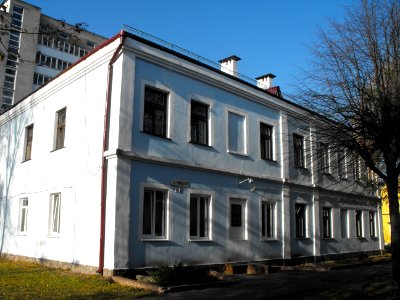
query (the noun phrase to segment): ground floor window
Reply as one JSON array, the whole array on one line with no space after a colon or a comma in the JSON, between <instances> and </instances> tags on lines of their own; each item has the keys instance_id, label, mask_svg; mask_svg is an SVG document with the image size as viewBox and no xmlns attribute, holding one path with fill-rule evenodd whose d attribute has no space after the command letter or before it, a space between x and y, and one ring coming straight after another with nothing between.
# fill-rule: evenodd
<instances>
[{"instance_id":1,"label":"ground floor window","mask_svg":"<svg viewBox=\"0 0 400 300\"><path fill-rule=\"evenodd\" d=\"M347 238L349 237L348 222L348 210L346 209L341 209L340 213L341 229L341 237L343 238Z\"/></svg>"},{"instance_id":2,"label":"ground floor window","mask_svg":"<svg viewBox=\"0 0 400 300\"><path fill-rule=\"evenodd\" d=\"M210 218L210 197L203 195L190 195L190 238L209 238Z\"/></svg>"},{"instance_id":3,"label":"ground floor window","mask_svg":"<svg viewBox=\"0 0 400 300\"><path fill-rule=\"evenodd\" d=\"M274 218L275 212L275 204L273 203L263 201L261 204L261 236L264 238L275 238L274 233L275 227L274 222L275 222Z\"/></svg>"},{"instance_id":4,"label":"ground floor window","mask_svg":"<svg viewBox=\"0 0 400 300\"><path fill-rule=\"evenodd\" d=\"M304 204L295 203L295 211L296 231L296 238L305 238L306 236L306 205Z\"/></svg>"},{"instance_id":5,"label":"ground floor window","mask_svg":"<svg viewBox=\"0 0 400 300\"><path fill-rule=\"evenodd\" d=\"M324 207L322 210L322 214L323 232L323 238L332 238L331 218L331 208Z\"/></svg>"},{"instance_id":6,"label":"ground floor window","mask_svg":"<svg viewBox=\"0 0 400 300\"><path fill-rule=\"evenodd\" d=\"M166 237L166 201L167 192L164 190L153 189L149 188L145 188L143 196L143 216L142 233L145 237L149 238L154 237L158 238L162 237Z\"/></svg>"},{"instance_id":7,"label":"ground floor window","mask_svg":"<svg viewBox=\"0 0 400 300\"><path fill-rule=\"evenodd\" d=\"M20 199L20 201L19 218L18 227L18 232L22 234L26 233L28 228L28 200L27 198L24 198Z\"/></svg>"},{"instance_id":8,"label":"ground floor window","mask_svg":"<svg viewBox=\"0 0 400 300\"><path fill-rule=\"evenodd\" d=\"M60 227L61 199L61 194L59 193L55 193L50 195L50 203L49 224L49 234L52 235L58 235L60 232Z\"/></svg>"},{"instance_id":9,"label":"ground floor window","mask_svg":"<svg viewBox=\"0 0 400 300\"><path fill-rule=\"evenodd\" d=\"M362 211L360 210L356 210L355 213L356 231L356 237L361 237L363 236L362 219Z\"/></svg>"},{"instance_id":10,"label":"ground floor window","mask_svg":"<svg viewBox=\"0 0 400 300\"><path fill-rule=\"evenodd\" d=\"M370 211L369 214L369 223L370 237L376 237L376 232L375 228L376 230L375 221L375 215L376 215L374 211Z\"/></svg>"}]
</instances>

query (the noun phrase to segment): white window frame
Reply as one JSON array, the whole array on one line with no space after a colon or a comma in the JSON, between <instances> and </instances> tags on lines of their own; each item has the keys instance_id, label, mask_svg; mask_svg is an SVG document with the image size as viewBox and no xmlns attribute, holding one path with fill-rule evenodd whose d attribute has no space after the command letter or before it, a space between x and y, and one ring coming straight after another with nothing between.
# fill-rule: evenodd
<instances>
[{"instance_id":1,"label":"white window frame","mask_svg":"<svg viewBox=\"0 0 400 300\"><path fill-rule=\"evenodd\" d=\"M322 235L323 239L332 239L334 238L333 233L334 232L333 227L334 222L333 221L333 208L328 206L323 206L321 210L321 214L322 218L321 217L322 229ZM329 236L324 236L324 225L325 227L324 218L324 210L326 210L329 212L329 216L328 232Z\"/></svg>"},{"instance_id":2,"label":"white window frame","mask_svg":"<svg viewBox=\"0 0 400 300\"><path fill-rule=\"evenodd\" d=\"M211 191L205 190L193 189L189 189L187 190L188 200L187 204L188 202L187 211L188 211L187 218L187 237L188 241L193 241L198 242L205 241L209 241L213 240L213 200L215 196L215 193ZM208 235L207 237L191 236L190 233L190 221L191 223L190 214L190 207L191 197L194 196L200 196L207 197L208 199Z\"/></svg>"},{"instance_id":3,"label":"white window frame","mask_svg":"<svg viewBox=\"0 0 400 300\"><path fill-rule=\"evenodd\" d=\"M267 241L272 240L277 240L277 202L275 201L271 201L263 199L260 199L259 222L260 220L260 236L261 240ZM267 230L265 228L265 233L263 236L262 232L263 214L263 204L270 205L271 205L272 211L271 215L272 217L272 234L269 238L266 233ZM266 221L265 224L267 223Z\"/></svg>"},{"instance_id":4,"label":"white window frame","mask_svg":"<svg viewBox=\"0 0 400 300\"><path fill-rule=\"evenodd\" d=\"M348 168L347 163L348 165L347 153L346 149L342 148L338 150L336 154L337 154L337 158L338 166L337 164L338 172L338 177L344 179L348 178ZM344 154L343 155L343 163L342 161L343 167L343 174L341 175L339 171L340 167L340 153Z\"/></svg>"},{"instance_id":5,"label":"white window frame","mask_svg":"<svg viewBox=\"0 0 400 300\"><path fill-rule=\"evenodd\" d=\"M330 143L324 142L320 142L319 145L319 157L321 169L321 171L323 174L330 175L331 173L331 154Z\"/></svg>"},{"instance_id":6,"label":"white window frame","mask_svg":"<svg viewBox=\"0 0 400 300\"><path fill-rule=\"evenodd\" d=\"M171 120L174 118L172 109L173 105L174 94L172 90L166 86L160 83L151 81L142 78L141 84L140 97L140 104L141 102L140 111L140 121L139 128L140 132L144 133L144 118L145 96L145 88L147 87L158 90L162 92L167 94L166 113L166 129L165 127L166 132L165 137L158 137L160 138L173 139L171 127ZM157 137L159 136L148 134L152 136Z\"/></svg>"},{"instance_id":7,"label":"white window frame","mask_svg":"<svg viewBox=\"0 0 400 300\"><path fill-rule=\"evenodd\" d=\"M18 229L17 231L19 235L26 235L28 230L28 221L29 205L29 201L27 197L25 197L20 199L19 200L19 212L18 225ZM26 200L26 204L25 202Z\"/></svg>"},{"instance_id":8,"label":"white window frame","mask_svg":"<svg viewBox=\"0 0 400 300\"><path fill-rule=\"evenodd\" d=\"M308 214L308 204L304 202L297 202L294 204L294 208L295 226L295 238L299 240L300 239L306 239L309 237L308 224L309 217ZM298 237L297 234L297 228L296 209L296 205L303 205L304 207L304 235Z\"/></svg>"},{"instance_id":9,"label":"white window frame","mask_svg":"<svg viewBox=\"0 0 400 300\"><path fill-rule=\"evenodd\" d=\"M341 236L342 240L344 238L348 239L350 237L349 228L349 210L346 208L341 208L340 211L341 232ZM345 213L345 215L344 219L345 223L343 223L343 220L342 213ZM344 236L343 234L345 230L346 235Z\"/></svg>"},{"instance_id":10,"label":"white window frame","mask_svg":"<svg viewBox=\"0 0 400 300\"><path fill-rule=\"evenodd\" d=\"M373 210L370 210L368 214L368 220L369 234L370 238L377 238L377 212ZM370 214L373 214L373 228L371 228L371 221ZM372 231L373 229L373 233Z\"/></svg>"},{"instance_id":11,"label":"white window frame","mask_svg":"<svg viewBox=\"0 0 400 300\"><path fill-rule=\"evenodd\" d=\"M293 152L293 166L294 168L307 169L307 162L308 164L307 155L307 150L306 152L308 142L307 139L307 134L308 133L295 131L291 133L292 144L290 146ZM301 138L302 140L302 154L303 164L302 166L298 165L295 164L295 160L294 141L294 136L297 136Z\"/></svg>"},{"instance_id":12,"label":"white window frame","mask_svg":"<svg viewBox=\"0 0 400 300\"><path fill-rule=\"evenodd\" d=\"M140 183L139 214L139 222L138 231L139 229L138 235L142 241L168 241L170 234L170 220L172 220L172 214L170 210L170 204L172 192L170 188L164 184L143 182ZM165 201L164 206L165 210L164 215L164 236L148 235L143 234L143 221L144 199L144 193L146 189L157 191L163 191L165 194Z\"/></svg>"},{"instance_id":13,"label":"white window frame","mask_svg":"<svg viewBox=\"0 0 400 300\"><path fill-rule=\"evenodd\" d=\"M67 107L64 107L56 111L55 115L54 128L53 147L53 151L59 150L64 148L66 147L66 143L67 123L67 111L68 113ZM64 133L63 140L63 147L58 147L58 126L59 128L58 120L60 112L63 112L61 111L65 111Z\"/></svg>"},{"instance_id":14,"label":"white window frame","mask_svg":"<svg viewBox=\"0 0 400 300\"><path fill-rule=\"evenodd\" d=\"M364 236L364 211L360 209L355 209L354 213L355 227L356 238L364 238L365 234ZM360 212L360 227L361 225L360 231L361 229L360 235L356 234L358 233L357 224L357 212Z\"/></svg>"},{"instance_id":15,"label":"white window frame","mask_svg":"<svg viewBox=\"0 0 400 300\"><path fill-rule=\"evenodd\" d=\"M206 97L196 94L190 94L188 98L187 97L188 105L188 118L187 141L191 143L191 105L192 101L198 102L200 103L208 106L208 142L206 146L212 147L214 144L213 139L214 141L214 137L213 132L214 132L213 123L213 115L212 110L214 105L214 101ZM194 144L197 145L199 144Z\"/></svg>"},{"instance_id":16,"label":"white window frame","mask_svg":"<svg viewBox=\"0 0 400 300\"><path fill-rule=\"evenodd\" d=\"M244 240L248 240L248 231L249 217L248 213L249 207L248 209L249 198L248 196L240 194L228 194L227 197L227 206L228 204L227 213L228 211L226 228L228 229L228 238L231 240L235 241ZM243 231L243 238L238 239L236 238L232 238L231 229L231 204L236 204L239 203L244 204L244 213L243 211L244 216L244 220L241 220L244 222Z\"/></svg>"},{"instance_id":17,"label":"white window frame","mask_svg":"<svg viewBox=\"0 0 400 300\"><path fill-rule=\"evenodd\" d=\"M54 193L50 194L49 210L48 231L48 235L51 237L57 237L60 235L61 221L61 193ZM55 204L57 198L58 202L56 206L56 203Z\"/></svg>"},{"instance_id":18,"label":"white window frame","mask_svg":"<svg viewBox=\"0 0 400 300\"><path fill-rule=\"evenodd\" d=\"M249 150L248 141L249 133L248 118L248 114L245 112L234 108L228 107L227 106L225 116L226 138L226 148L228 153L236 154L237 155L248 156L248 148ZM243 139L243 153L230 149L229 144L230 146L229 133L229 114L234 114L240 116L244 118Z\"/></svg>"}]
</instances>

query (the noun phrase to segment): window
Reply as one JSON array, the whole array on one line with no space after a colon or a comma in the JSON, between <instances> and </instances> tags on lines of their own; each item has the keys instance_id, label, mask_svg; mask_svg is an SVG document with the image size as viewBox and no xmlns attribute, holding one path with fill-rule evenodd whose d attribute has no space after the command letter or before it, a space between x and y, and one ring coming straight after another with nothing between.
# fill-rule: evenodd
<instances>
[{"instance_id":1,"label":"window","mask_svg":"<svg viewBox=\"0 0 400 300\"><path fill-rule=\"evenodd\" d=\"M360 168L360 160L357 154L353 154L352 158L353 162L353 179L355 180L359 180L361 179Z\"/></svg>"},{"instance_id":2,"label":"window","mask_svg":"<svg viewBox=\"0 0 400 300\"><path fill-rule=\"evenodd\" d=\"M363 235L362 230L363 232L362 223L362 211L358 210L355 211L356 230L356 237L362 237Z\"/></svg>"},{"instance_id":3,"label":"window","mask_svg":"<svg viewBox=\"0 0 400 300\"><path fill-rule=\"evenodd\" d=\"M61 194L59 193L54 193L56 194L51 194L50 199L50 203L49 224L49 235L58 235L60 232L60 216Z\"/></svg>"},{"instance_id":4,"label":"window","mask_svg":"<svg viewBox=\"0 0 400 300\"><path fill-rule=\"evenodd\" d=\"M230 238L234 240L243 240L247 239L246 226L246 199L231 198L230 201Z\"/></svg>"},{"instance_id":5,"label":"window","mask_svg":"<svg viewBox=\"0 0 400 300\"><path fill-rule=\"evenodd\" d=\"M245 126L246 118L243 116L232 112L228 112L228 148L229 152L240 154L246 154L246 124Z\"/></svg>"},{"instance_id":6,"label":"window","mask_svg":"<svg viewBox=\"0 0 400 300\"><path fill-rule=\"evenodd\" d=\"M330 161L329 152L329 148L328 144L324 143L320 143L320 156L321 172L327 174L331 173L330 172Z\"/></svg>"},{"instance_id":7,"label":"window","mask_svg":"<svg viewBox=\"0 0 400 300\"><path fill-rule=\"evenodd\" d=\"M25 143L24 156L24 160L30 160L31 158L32 147L33 135L33 128L34 128L33 124L25 128Z\"/></svg>"},{"instance_id":8,"label":"window","mask_svg":"<svg viewBox=\"0 0 400 300\"><path fill-rule=\"evenodd\" d=\"M305 238L306 236L306 205L304 204L295 204L296 232L296 238Z\"/></svg>"},{"instance_id":9,"label":"window","mask_svg":"<svg viewBox=\"0 0 400 300\"><path fill-rule=\"evenodd\" d=\"M331 218L331 208L327 208L325 206L322 210L322 214L323 232L323 238L332 238Z\"/></svg>"},{"instance_id":10,"label":"window","mask_svg":"<svg viewBox=\"0 0 400 300\"><path fill-rule=\"evenodd\" d=\"M369 214L369 223L370 237L374 238L375 236L376 238L376 232L375 219L375 215L376 215L374 211L370 211Z\"/></svg>"},{"instance_id":11,"label":"window","mask_svg":"<svg viewBox=\"0 0 400 300\"><path fill-rule=\"evenodd\" d=\"M91 49L95 48L95 43L91 41L87 41L87 46Z\"/></svg>"},{"instance_id":12,"label":"window","mask_svg":"<svg viewBox=\"0 0 400 300\"><path fill-rule=\"evenodd\" d=\"M269 160L273 160L273 153L272 134L273 130L272 126L267 125L263 123L260 123L260 144L261 158L264 159Z\"/></svg>"},{"instance_id":13,"label":"window","mask_svg":"<svg viewBox=\"0 0 400 300\"><path fill-rule=\"evenodd\" d=\"M198 102L192 100L191 105L191 142L194 143L204 145L208 145L208 106Z\"/></svg>"},{"instance_id":14,"label":"window","mask_svg":"<svg viewBox=\"0 0 400 300\"><path fill-rule=\"evenodd\" d=\"M27 198L24 198L20 199L19 221L18 224L18 232L21 233L26 233L28 228L28 200Z\"/></svg>"},{"instance_id":15,"label":"window","mask_svg":"<svg viewBox=\"0 0 400 300\"><path fill-rule=\"evenodd\" d=\"M275 204L273 203L265 202L263 201L261 205L261 236L264 238L274 238L274 232L275 228L274 223L275 217L274 219L275 208Z\"/></svg>"},{"instance_id":16,"label":"window","mask_svg":"<svg viewBox=\"0 0 400 300\"><path fill-rule=\"evenodd\" d=\"M64 148L65 135L66 117L66 108L63 109L57 112L57 118L56 131L56 135L55 150L59 149Z\"/></svg>"},{"instance_id":17,"label":"window","mask_svg":"<svg viewBox=\"0 0 400 300\"><path fill-rule=\"evenodd\" d=\"M341 237L343 238L347 238L349 237L348 222L348 210L346 209L341 209L340 213L341 227Z\"/></svg>"},{"instance_id":18,"label":"window","mask_svg":"<svg viewBox=\"0 0 400 300\"><path fill-rule=\"evenodd\" d=\"M294 165L297 167L303 167L305 166L304 161L304 139L302 136L295 134L293 136L294 156Z\"/></svg>"},{"instance_id":19,"label":"window","mask_svg":"<svg viewBox=\"0 0 400 300\"><path fill-rule=\"evenodd\" d=\"M149 238L166 238L166 213L167 191L155 189L146 188L144 189L143 204L143 220L142 233L144 237Z\"/></svg>"},{"instance_id":20,"label":"window","mask_svg":"<svg viewBox=\"0 0 400 300\"><path fill-rule=\"evenodd\" d=\"M345 152L343 149L339 149L337 153L338 159L338 174L339 178L345 178L347 177L346 162Z\"/></svg>"},{"instance_id":21,"label":"window","mask_svg":"<svg viewBox=\"0 0 400 300\"><path fill-rule=\"evenodd\" d=\"M167 100L168 94L159 90L154 89L149 87L145 87L144 106L143 131L157 136L163 137L167 136L166 124L167 116Z\"/></svg>"},{"instance_id":22,"label":"window","mask_svg":"<svg viewBox=\"0 0 400 300\"><path fill-rule=\"evenodd\" d=\"M190 195L190 238L202 238L209 239L210 217L210 199L208 196L200 195Z\"/></svg>"}]
</instances>

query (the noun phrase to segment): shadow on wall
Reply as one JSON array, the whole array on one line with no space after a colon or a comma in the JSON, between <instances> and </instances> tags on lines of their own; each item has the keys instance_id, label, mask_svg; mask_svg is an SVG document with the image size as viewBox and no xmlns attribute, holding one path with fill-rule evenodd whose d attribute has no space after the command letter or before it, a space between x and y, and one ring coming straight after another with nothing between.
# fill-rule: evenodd
<instances>
[{"instance_id":1,"label":"shadow on wall","mask_svg":"<svg viewBox=\"0 0 400 300\"><path fill-rule=\"evenodd\" d=\"M0 254L3 253L4 246L6 238L12 233L10 214L10 202L13 195L9 194L12 183L14 179L14 170L18 160L18 151L20 145L24 145L25 129L28 124L27 121L31 119L32 111L28 114L22 114L19 116L6 123L2 126L0 140L0 147L2 148L1 155L1 159L3 162L0 166L6 169L0 170L0 215L2 222L0 222ZM21 193L24 191L18 191Z\"/></svg>"}]
</instances>

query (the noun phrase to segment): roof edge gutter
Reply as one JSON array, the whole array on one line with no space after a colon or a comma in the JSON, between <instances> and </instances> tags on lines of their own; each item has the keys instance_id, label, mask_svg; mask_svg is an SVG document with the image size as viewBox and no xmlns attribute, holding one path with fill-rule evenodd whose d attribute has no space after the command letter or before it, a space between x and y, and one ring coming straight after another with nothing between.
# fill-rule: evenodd
<instances>
[{"instance_id":1,"label":"roof edge gutter","mask_svg":"<svg viewBox=\"0 0 400 300\"><path fill-rule=\"evenodd\" d=\"M109 127L111 100L112 88L113 70L113 66L116 61L125 42L126 36L126 32L123 30L116 36L120 38L120 42L108 64L107 83L106 97L105 106L104 117L103 140L102 148L101 179L101 192L100 223L99 258L99 265L96 273L103 275L104 267L105 237L106 208L106 200L107 178L107 159L105 153L108 148Z\"/></svg>"}]
</instances>

